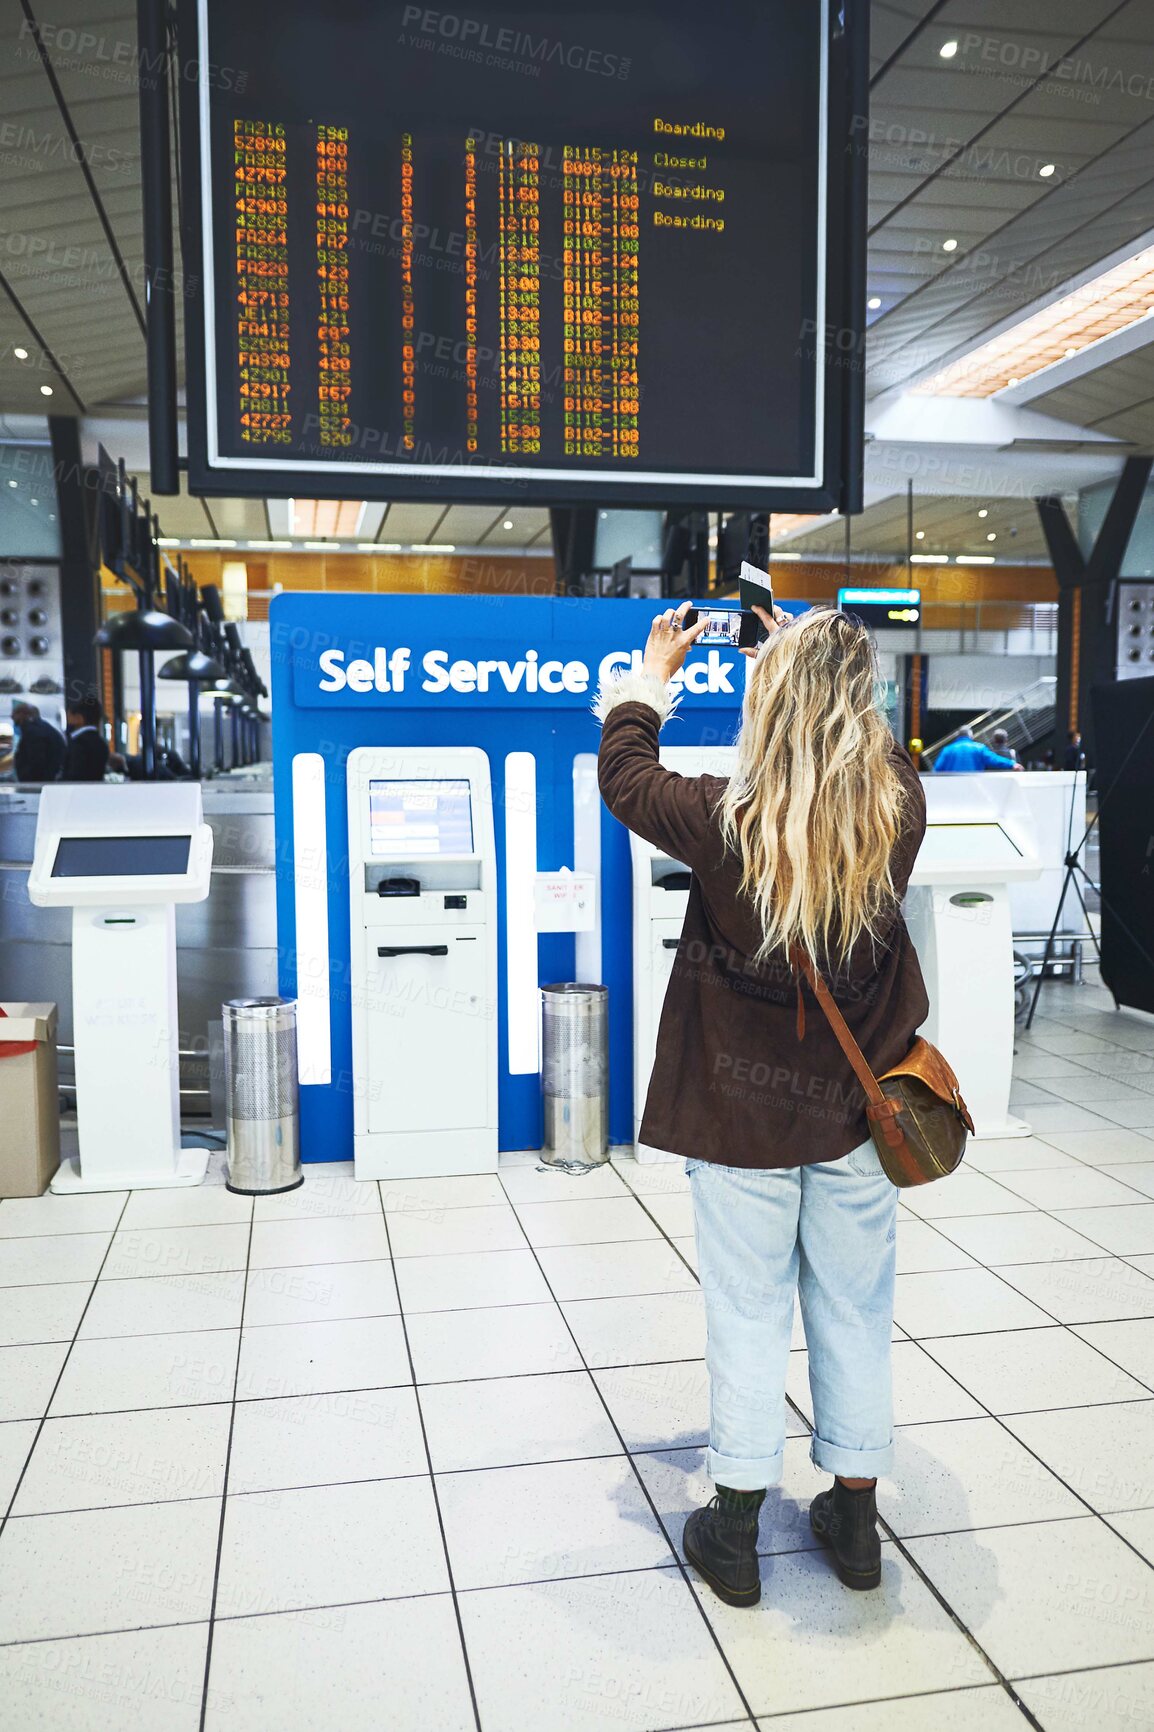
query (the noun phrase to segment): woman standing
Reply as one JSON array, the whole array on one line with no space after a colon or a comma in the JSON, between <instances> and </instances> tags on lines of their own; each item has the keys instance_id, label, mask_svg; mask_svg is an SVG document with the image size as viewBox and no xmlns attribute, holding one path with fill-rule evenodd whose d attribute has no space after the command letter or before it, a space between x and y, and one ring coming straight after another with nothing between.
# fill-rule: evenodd
<instances>
[{"instance_id":1,"label":"woman standing","mask_svg":"<svg viewBox=\"0 0 1154 1732\"><path fill-rule=\"evenodd\" d=\"M627 675L599 695L601 792L611 812L632 830L693 870L687 914L664 1005L641 1139L687 1158L706 1318L710 1408L709 1472L718 1495L685 1523L684 1554L716 1593L732 1605L755 1605L760 1595L756 1532L765 1489L781 1476L785 1430L785 1386L795 1291L805 1324L814 1419L811 1460L836 1477L811 1505L810 1520L847 1586L871 1589L881 1578L874 1484L890 1465L893 1440L890 1372L897 1193L882 1171L868 1133L864 1097L824 1017L790 966L790 949L803 950L822 974L876 1075L902 1059L929 1010L920 969L899 908L925 827L925 801L918 776L876 707L878 675L872 642L863 627L837 611L815 611L782 629L783 615L760 614L770 634L751 667L733 779L679 777L659 765L659 730L677 702L668 688L701 629L682 630L683 608L654 620L640 673Z\"/></svg>"}]
</instances>

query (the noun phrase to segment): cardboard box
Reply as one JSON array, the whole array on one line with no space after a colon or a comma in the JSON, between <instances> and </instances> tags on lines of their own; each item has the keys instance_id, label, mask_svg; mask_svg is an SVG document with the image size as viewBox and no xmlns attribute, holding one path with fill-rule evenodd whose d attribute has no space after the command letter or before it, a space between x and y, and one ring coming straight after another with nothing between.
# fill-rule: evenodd
<instances>
[{"instance_id":1,"label":"cardboard box","mask_svg":"<svg viewBox=\"0 0 1154 1732\"><path fill-rule=\"evenodd\" d=\"M4 1017L0 1017L0 1198L42 1195L60 1163L60 1123L57 1078L57 1013L55 1004L3 1002ZM6 1057L13 1043L36 1042L33 1050Z\"/></svg>"}]
</instances>

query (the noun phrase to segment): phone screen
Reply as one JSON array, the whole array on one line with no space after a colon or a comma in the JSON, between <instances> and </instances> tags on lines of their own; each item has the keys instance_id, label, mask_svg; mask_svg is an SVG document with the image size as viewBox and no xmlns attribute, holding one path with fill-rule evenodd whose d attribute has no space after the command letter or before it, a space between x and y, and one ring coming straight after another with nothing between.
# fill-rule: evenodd
<instances>
[{"instance_id":1,"label":"phone screen","mask_svg":"<svg viewBox=\"0 0 1154 1732\"><path fill-rule=\"evenodd\" d=\"M695 641L699 644L718 644L744 649L757 647L767 635L764 627L754 613L745 610L730 608L691 608L682 623L688 628L704 619L707 627Z\"/></svg>"},{"instance_id":2,"label":"phone screen","mask_svg":"<svg viewBox=\"0 0 1154 1732\"><path fill-rule=\"evenodd\" d=\"M722 609L698 609L698 620L704 618L707 622L705 630L697 640L698 643L730 645L736 647L741 641L741 627L742 615L740 610Z\"/></svg>"}]
</instances>

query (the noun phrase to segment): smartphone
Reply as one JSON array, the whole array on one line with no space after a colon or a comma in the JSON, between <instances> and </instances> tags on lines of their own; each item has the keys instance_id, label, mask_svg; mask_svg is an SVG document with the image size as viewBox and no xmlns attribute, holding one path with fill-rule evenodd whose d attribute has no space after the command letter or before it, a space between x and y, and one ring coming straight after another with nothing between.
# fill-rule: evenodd
<instances>
[{"instance_id":1,"label":"smartphone","mask_svg":"<svg viewBox=\"0 0 1154 1732\"><path fill-rule=\"evenodd\" d=\"M683 619L683 628L688 629L706 619L706 629L695 642L699 644L722 644L741 649L757 647L767 634L766 629L756 615L749 611L729 608L702 608L690 607Z\"/></svg>"}]
</instances>

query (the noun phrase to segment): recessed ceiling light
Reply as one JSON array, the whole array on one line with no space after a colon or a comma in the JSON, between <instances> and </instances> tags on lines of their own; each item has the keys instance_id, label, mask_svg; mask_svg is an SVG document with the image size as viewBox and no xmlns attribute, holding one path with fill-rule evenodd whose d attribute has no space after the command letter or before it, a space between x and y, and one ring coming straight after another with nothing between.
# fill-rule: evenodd
<instances>
[{"instance_id":1,"label":"recessed ceiling light","mask_svg":"<svg viewBox=\"0 0 1154 1732\"><path fill-rule=\"evenodd\" d=\"M38 498L30 498L30 504L34 507L38 506Z\"/></svg>"},{"instance_id":2,"label":"recessed ceiling light","mask_svg":"<svg viewBox=\"0 0 1154 1732\"><path fill-rule=\"evenodd\" d=\"M997 538L996 532L988 532L986 538L988 542L994 542Z\"/></svg>"},{"instance_id":3,"label":"recessed ceiling light","mask_svg":"<svg viewBox=\"0 0 1154 1732\"><path fill-rule=\"evenodd\" d=\"M1010 376L1007 381L1007 385L1010 387L1016 386L1019 382L1019 378L1016 376Z\"/></svg>"},{"instance_id":4,"label":"recessed ceiling light","mask_svg":"<svg viewBox=\"0 0 1154 1732\"><path fill-rule=\"evenodd\" d=\"M868 298L867 305L870 310L878 310L881 306L881 297L876 295Z\"/></svg>"},{"instance_id":5,"label":"recessed ceiling light","mask_svg":"<svg viewBox=\"0 0 1154 1732\"><path fill-rule=\"evenodd\" d=\"M988 508L980 508L977 514L980 519L985 519L988 515Z\"/></svg>"},{"instance_id":6,"label":"recessed ceiling light","mask_svg":"<svg viewBox=\"0 0 1154 1732\"><path fill-rule=\"evenodd\" d=\"M1038 170L1040 178L1049 178L1053 176L1056 170L1056 165L1052 163L1048 163L1040 166Z\"/></svg>"},{"instance_id":7,"label":"recessed ceiling light","mask_svg":"<svg viewBox=\"0 0 1154 1732\"><path fill-rule=\"evenodd\" d=\"M48 398L53 395L53 388L48 385L42 385L40 388L40 393Z\"/></svg>"},{"instance_id":8,"label":"recessed ceiling light","mask_svg":"<svg viewBox=\"0 0 1154 1732\"><path fill-rule=\"evenodd\" d=\"M1064 358L1071 358L1078 352L1075 346L1066 347L1064 354Z\"/></svg>"},{"instance_id":9,"label":"recessed ceiling light","mask_svg":"<svg viewBox=\"0 0 1154 1732\"><path fill-rule=\"evenodd\" d=\"M513 529L513 520L505 519L502 526L505 531L509 531Z\"/></svg>"},{"instance_id":10,"label":"recessed ceiling light","mask_svg":"<svg viewBox=\"0 0 1154 1732\"><path fill-rule=\"evenodd\" d=\"M942 250L951 253L957 249L958 243L957 239L951 237L943 241L942 246Z\"/></svg>"},{"instance_id":11,"label":"recessed ceiling light","mask_svg":"<svg viewBox=\"0 0 1154 1732\"><path fill-rule=\"evenodd\" d=\"M949 39L940 46L939 51L939 56L944 59L948 60L954 58L957 54L959 45L957 39Z\"/></svg>"},{"instance_id":12,"label":"recessed ceiling light","mask_svg":"<svg viewBox=\"0 0 1154 1732\"><path fill-rule=\"evenodd\" d=\"M925 536L925 532L920 530L915 533L915 539L919 540L924 540Z\"/></svg>"},{"instance_id":13,"label":"recessed ceiling light","mask_svg":"<svg viewBox=\"0 0 1154 1732\"><path fill-rule=\"evenodd\" d=\"M8 484L9 487L14 489L18 487L18 481L15 479L9 479Z\"/></svg>"},{"instance_id":14,"label":"recessed ceiling light","mask_svg":"<svg viewBox=\"0 0 1154 1732\"><path fill-rule=\"evenodd\" d=\"M13 353L18 360L23 361L28 359L29 353L25 347L19 346L14 346Z\"/></svg>"}]
</instances>

